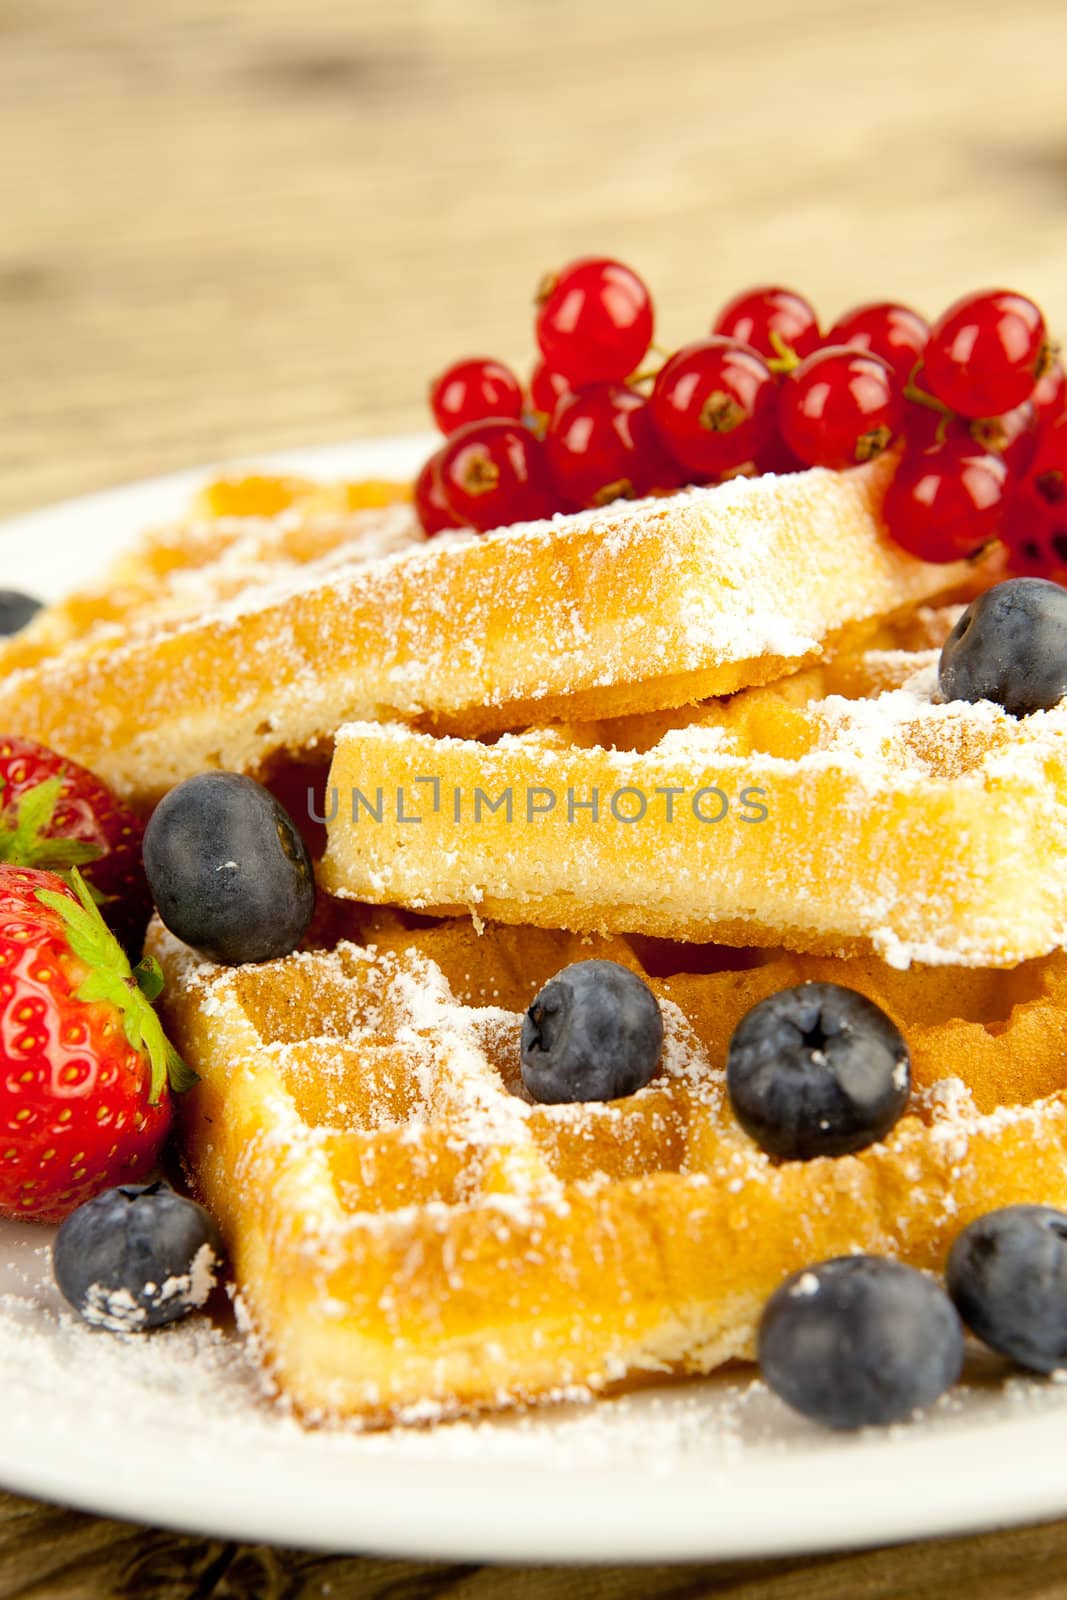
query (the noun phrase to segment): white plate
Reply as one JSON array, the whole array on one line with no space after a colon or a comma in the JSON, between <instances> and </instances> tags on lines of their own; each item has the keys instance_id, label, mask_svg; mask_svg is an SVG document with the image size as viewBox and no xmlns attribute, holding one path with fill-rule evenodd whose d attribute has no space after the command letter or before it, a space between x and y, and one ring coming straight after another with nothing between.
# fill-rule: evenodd
<instances>
[{"instance_id":1,"label":"white plate","mask_svg":"<svg viewBox=\"0 0 1067 1600\"><path fill-rule=\"evenodd\" d=\"M9 1223L0 1227L0 1482L13 1489L105 1513L222 1537L394 1555L529 1562L676 1560L752 1557L917 1538L1067 1514L1067 1387L1016 1378L1000 1383L974 1376L919 1422L886 1432L841 1438L809 1426L745 1376L644 1391L621 1399L494 1422L366 1435L338 1430L306 1431L265 1399L246 1349L233 1334L200 1318L141 1340L91 1331L64 1314L51 1282L47 1230ZM87 577L143 526L178 513L205 470L62 504L0 527L0 584L52 597ZM322 476L411 473L425 454L426 439L394 439L266 458L266 465Z\"/></svg>"}]
</instances>

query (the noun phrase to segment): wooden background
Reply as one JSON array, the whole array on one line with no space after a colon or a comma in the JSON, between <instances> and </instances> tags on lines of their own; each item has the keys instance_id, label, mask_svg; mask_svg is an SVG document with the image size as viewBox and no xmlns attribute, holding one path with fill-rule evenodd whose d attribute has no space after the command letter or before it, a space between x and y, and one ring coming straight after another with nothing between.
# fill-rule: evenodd
<instances>
[{"instance_id":1,"label":"wooden background","mask_svg":"<svg viewBox=\"0 0 1067 1600\"><path fill-rule=\"evenodd\" d=\"M966 288L999 283L1031 292L1067 331L1067 7L1062 0L743 0L187 0L0 0L0 513L217 457L423 426L426 379L453 356L483 351L530 363L530 296L543 269L587 250L623 255L647 275L659 302L661 339L673 343L705 331L716 306L743 284L774 278L807 290L829 318L857 299L898 296L931 313ZM969 1593L978 1600L1067 1596L1067 1525L876 1553L766 1566L572 1574L342 1561L188 1541L0 1498L0 1596L379 1597L723 1596L793 1600Z\"/></svg>"},{"instance_id":2,"label":"wooden background","mask_svg":"<svg viewBox=\"0 0 1067 1600\"><path fill-rule=\"evenodd\" d=\"M659 302L662 337L675 343L705 331L717 306L742 285L770 277L807 290L828 317L861 297L903 296L932 313L965 288L1000 282L1032 292L1067 330L1067 9L1061 0L743 0L135 0L0 0L0 512L227 454L423 426L426 379L456 354L484 351L530 362L530 296L543 269L589 249L623 255L647 275Z\"/></svg>"}]
</instances>

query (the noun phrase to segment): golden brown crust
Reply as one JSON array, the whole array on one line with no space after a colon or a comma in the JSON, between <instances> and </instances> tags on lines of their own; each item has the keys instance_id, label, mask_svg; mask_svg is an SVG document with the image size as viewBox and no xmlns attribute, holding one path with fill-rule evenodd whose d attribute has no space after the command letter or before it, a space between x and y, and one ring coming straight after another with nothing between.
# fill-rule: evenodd
<instances>
[{"instance_id":1,"label":"golden brown crust","mask_svg":"<svg viewBox=\"0 0 1067 1600\"><path fill-rule=\"evenodd\" d=\"M1067 944L1067 916L1062 887L1067 869L1067 707L1017 721L992 705L938 704L935 650L845 651L825 665L692 709L538 730L488 743L434 738L405 728L358 723L339 730L327 789L328 843L320 878L329 893L375 902L588 932L635 931L672 938L746 945L770 944L832 955L873 950L890 961L1005 967ZM927 617L929 638L943 637L949 617ZM437 789L413 784L415 774L434 776Z\"/></svg>"},{"instance_id":2,"label":"golden brown crust","mask_svg":"<svg viewBox=\"0 0 1067 1600\"><path fill-rule=\"evenodd\" d=\"M101 578L38 613L18 635L0 642L0 675L31 667L74 644L95 638L100 648L112 648L125 629L196 615L254 586L277 581L307 565L347 551L353 559L374 546L422 542L412 513L396 513L411 498L407 485L374 481L319 485L288 478L248 477L211 482L196 497L188 521L151 531L115 559Z\"/></svg>"},{"instance_id":3,"label":"golden brown crust","mask_svg":"<svg viewBox=\"0 0 1067 1600\"><path fill-rule=\"evenodd\" d=\"M192 1172L231 1244L240 1297L280 1387L306 1414L346 1414L371 1422L418 1419L598 1389L628 1374L668 1369L701 1372L751 1352L760 1307L787 1272L827 1256L863 1248L937 1268L957 1230L1000 1203L1067 1203L1067 965L1061 955L1007 973L895 972L878 962L779 957L743 969L652 979L668 1026L663 1070L644 1091L608 1105L534 1107L519 1096L516 1075L519 1014L550 974L570 961L601 954L643 970L632 943L492 926L480 938L466 919L413 933L385 920L373 928L374 951L352 945L229 973L200 962L156 926L149 941L167 973L167 1022L203 1080L186 1103L185 1150ZM736 1125L722 1090L725 1044L740 1015L765 994L808 978L844 982L879 1001L903 1028L913 1055L913 1106L886 1141L856 1156L775 1164ZM650 966L673 953L644 948Z\"/></svg>"},{"instance_id":4,"label":"golden brown crust","mask_svg":"<svg viewBox=\"0 0 1067 1600\"><path fill-rule=\"evenodd\" d=\"M352 718L417 720L464 733L526 724L545 716L618 714L725 692L816 656L835 633L954 590L974 577L967 565L925 566L894 547L881 531L877 512L890 462L841 474L816 471L744 482L474 538L440 539L407 554L304 574L293 586L246 591L233 601L194 617L162 620L81 645L0 679L0 726L31 735L93 768L123 795L148 805L179 779L211 766L256 771L278 752L304 750L327 742L341 722Z\"/></svg>"}]
</instances>

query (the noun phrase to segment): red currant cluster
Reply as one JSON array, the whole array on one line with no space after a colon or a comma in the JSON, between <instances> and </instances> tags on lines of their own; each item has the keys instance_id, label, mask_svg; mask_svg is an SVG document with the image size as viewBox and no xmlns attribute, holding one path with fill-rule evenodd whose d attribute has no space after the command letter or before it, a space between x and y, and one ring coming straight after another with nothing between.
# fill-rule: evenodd
<instances>
[{"instance_id":1,"label":"red currant cluster","mask_svg":"<svg viewBox=\"0 0 1067 1600\"><path fill-rule=\"evenodd\" d=\"M451 527L488 528L735 476L819 466L840 470L872 459L902 439L902 457L886 497L886 519L896 542L925 559L944 562L972 553L997 534L1006 539L1016 570L1067 575L1067 386L1040 311L1032 301L1006 290L971 294L954 303L931 327L908 307L882 302L856 307L823 333L807 299L779 286L744 291L720 311L710 333L643 369L653 342L653 306L647 287L629 267L608 258L585 258L545 280L538 293L535 331L540 354L526 394L513 371L493 359L469 359L453 365L431 385L431 408L446 441L424 466L414 487L417 510L427 535Z\"/></svg>"}]
</instances>

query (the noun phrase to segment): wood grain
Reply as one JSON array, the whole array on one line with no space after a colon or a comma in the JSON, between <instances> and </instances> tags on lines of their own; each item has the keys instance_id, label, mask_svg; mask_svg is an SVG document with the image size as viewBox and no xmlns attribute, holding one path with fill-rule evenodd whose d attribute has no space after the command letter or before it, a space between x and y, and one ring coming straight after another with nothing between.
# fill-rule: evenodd
<instances>
[{"instance_id":1,"label":"wood grain","mask_svg":"<svg viewBox=\"0 0 1067 1600\"><path fill-rule=\"evenodd\" d=\"M698 0L282 0L146 0L119 7L88 0L0 0L0 515L122 480L228 455L423 426L426 378L455 354L486 350L530 364L530 295L543 268L586 250L631 258L655 287L665 343L702 333L718 303L744 283L775 278L807 289L828 318L856 300L895 295L933 312L965 288L998 281L1032 292L1067 329L1067 11L1062 0L895 0L891 7L858 0L751 0L733 7ZM328 1595L379 1600L730 1596L732 1600L847 1600L970 1593L978 1600L1067 1596L1067 1524L866 1554L751 1566L533 1571L324 1558L155 1533L0 1497L0 1597L145 1597L156 1600Z\"/></svg>"},{"instance_id":2,"label":"wood grain","mask_svg":"<svg viewBox=\"0 0 1067 1600\"><path fill-rule=\"evenodd\" d=\"M331 1556L183 1537L40 1506L0 1493L0 1600L537 1600L819 1600L943 1600L966 1593L987 1600L1060 1600L1067 1591L1067 1525L1063 1524L846 1555L759 1563L611 1568L486 1567Z\"/></svg>"},{"instance_id":3,"label":"wood grain","mask_svg":"<svg viewBox=\"0 0 1067 1600\"><path fill-rule=\"evenodd\" d=\"M1067 1591L1067 1525L1063 1524L844 1555L786 1562L724 1563L718 1565L558 1568L547 1566L477 1566L466 1563L388 1562L369 1557L338 1557L178 1536L35 1504L0 1493L0 1600L223 1600L493 1600L762 1600L891 1600L900 1596L945 1600L952 1595L978 1595L983 1600L1060 1600Z\"/></svg>"},{"instance_id":4,"label":"wood grain","mask_svg":"<svg viewBox=\"0 0 1067 1600\"><path fill-rule=\"evenodd\" d=\"M90 0L0 0L0 512L223 455L424 425L426 378L455 354L484 348L528 365L530 294L543 268L582 250L601 249L633 259L654 285L668 342L704 331L716 306L740 285L772 276L808 289L828 317L857 299L896 294L932 312L965 287L1001 280L1037 294L1059 326L1067 326L1067 101L1061 88L1067 17L1062 0L895 0L890 7L857 0L754 0L737 7L697 0L400 0L160 0L113 8Z\"/></svg>"}]
</instances>

